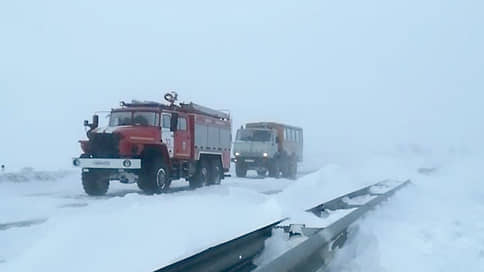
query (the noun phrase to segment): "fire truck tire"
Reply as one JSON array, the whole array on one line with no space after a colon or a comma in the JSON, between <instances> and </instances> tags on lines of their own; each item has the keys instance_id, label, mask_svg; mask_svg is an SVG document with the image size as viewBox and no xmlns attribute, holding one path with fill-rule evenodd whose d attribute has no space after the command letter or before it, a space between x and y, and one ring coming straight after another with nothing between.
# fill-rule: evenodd
<instances>
[{"instance_id":1,"label":"fire truck tire","mask_svg":"<svg viewBox=\"0 0 484 272\"><path fill-rule=\"evenodd\" d=\"M189 181L190 188L194 189L205 185L208 184L210 168L207 158L203 158L199 160L197 169L195 174Z\"/></svg>"},{"instance_id":2,"label":"fire truck tire","mask_svg":"<svg viewBox=\"0 0 484 272\"><path fill-rule=\"evenodd\" d=\"M237 163L236 166L236 176L239 177L246 177L247 175L247 166L245 164L241 163Z\"/></svg>"},{"instance_id":3,"label":"fire truck tire","mask_svg":"<svg viewBox=\"0 0 484 272\"><path fill-rule=\"evenodd\" d=\"M217 185L221 183L223 172L222 165L220 159L221 158L212 158L210 161L209 175L208 184L210 185L217 184Z\"/></svg>"},{"instance_id":4,"label":"fire truck tire","mask_svg":"<svg viewBox=\"0 0 484 272\"><path fill-rule=\"evenodd\" d=\"M279 164L279 160L278 159L274 159L270 164L269 171L269 176L275 178L280 178L280 173L281 173Z\"/></svg>"},{"instance_id":5,"label":"fire truck tire","mask_svg":"<svg viewBox=\"0 0 484 272\"><path fill-rule=\"evenodd\" d=\"M91 170L88 172L82 172L82 183L84 190L88 195L93 196L100 196L104 195L108 191L109 185L109 177L102 172L103 171L95 170Z\"/></svg>"},{"instance_id":6,"label":"fire truck tire","mask_svg":"<svg viewBox=\"0 0 484 272\"><path fill-rule=\"evenodd\" d=\"M147 163L145 167L143 167L141 171L141 175L137 182L138 187L146 193L149 194L158 194L163 193L167 191L171 183L170 176L166 165L161 159L157 159L149 163Z\"/></svg>"}]
</instances>

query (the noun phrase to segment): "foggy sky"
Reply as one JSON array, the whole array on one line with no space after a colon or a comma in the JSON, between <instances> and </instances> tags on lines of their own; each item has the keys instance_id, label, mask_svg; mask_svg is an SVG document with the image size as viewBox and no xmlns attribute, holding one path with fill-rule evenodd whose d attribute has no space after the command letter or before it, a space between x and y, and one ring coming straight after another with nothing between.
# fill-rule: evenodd
<instances>
[{"instance_id":1,"label":"foggy sky","mask_svg":"<svg viewBox=\"0 0 484 272\"><path fill-rule=\"evenodd\" d=\"M484 25L482 1L241 1L19 1L0 2L0 162L12 168L31 166L43 169L70 167L70 158L81 153L77 140L85 137L82 121L90 118L93 112L116 107L121 100L161 100L164 90L176 88L181 99L209 106L231 110L235 128L245 121L274 120L301 126L305 129L306 158L329 152L391 148L397 145L418 144L434 148L457 148L480 149L483 143Z\"/></svg>"}]
</instances>

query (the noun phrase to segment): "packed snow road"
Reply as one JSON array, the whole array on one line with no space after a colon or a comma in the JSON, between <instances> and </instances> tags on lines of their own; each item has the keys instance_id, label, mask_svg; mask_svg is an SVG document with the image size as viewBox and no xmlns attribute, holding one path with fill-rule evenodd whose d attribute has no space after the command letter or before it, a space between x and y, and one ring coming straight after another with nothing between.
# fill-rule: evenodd
<instances>
[{"instance_id":1,"label":"packed snow road","mask_svg":"<svg viewBox=\"0 0 484 272\"><path fill-rule=\"evenodd\" d=\"M135 184L122 184L116 181L111 182L110 189L108 193L104 196L96 197L88 196L82 189L77 172L71 172L68 176L56 181L42 181L34 180L34 182L5 183L0 185L3 187L0 193L4 201L11 207L15 207L15 213L6 211L2 215L0 223L0 230L10 224L14 226L18 222L23 222L36 221L36 218L47 218L58 213L58 209L77 208L85 207L91 204L105 201L117 197L124 197L133 193L132 197L137 196L141 198L149 198L154 196L145 195ZM228 187L245 189L263 194L275 194L282 191L286 187L291 184L295 180L281 179L261 178L253 175L246 178L226 178L221 185L222 188ZM196 190L191 190L186 181L174 181L167 194L183 192L195 193L199 193L201 189ZM300 173L299 178L315 171L310 170ZM32 207L32 202L38 203L35 207ZM208 187L202 189L209 190Z\"/></svg>"}]
</instances>

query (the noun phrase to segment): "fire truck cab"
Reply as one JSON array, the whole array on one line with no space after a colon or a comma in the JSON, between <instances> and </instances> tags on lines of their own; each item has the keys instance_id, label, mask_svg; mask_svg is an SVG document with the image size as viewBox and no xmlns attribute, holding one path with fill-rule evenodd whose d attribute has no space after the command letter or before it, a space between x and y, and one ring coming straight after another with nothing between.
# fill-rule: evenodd
<instances>
[{"instance_id":1,"label":"fire truck cab","mask_svg":"<svg viewBox=\"0 0 484 272\"><path fill-rule=\"evenodd\" d=\"M124 183L136 183L140 189L149 194L167 192L172 180L185 178L192 188L213 184L219 184L229 170L230 164L231 138L231 120L229 114L192 103L185 103L176 104L177 94L173 92L165 95L168 105L156 102L144 102L134 101L130 103L121 102L121 108L111 109L108 127L99 127L99 117L95 115L91 124L86 120L84 125L89 128L87 135L88 140L80 141L82 152L80 157L73 159L73 165L82 168L82 182L85 192L90 195L102 195L106 193L112 180L118 180Z\"/></svg>"}]
</instances>

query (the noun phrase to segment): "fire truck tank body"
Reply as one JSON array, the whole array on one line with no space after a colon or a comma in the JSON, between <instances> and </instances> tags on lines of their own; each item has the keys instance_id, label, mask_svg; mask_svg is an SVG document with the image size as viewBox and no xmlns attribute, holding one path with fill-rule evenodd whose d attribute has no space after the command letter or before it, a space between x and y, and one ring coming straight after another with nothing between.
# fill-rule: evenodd
<instances>
[{"instance_id":1,"label":"fire truck tank body","mask_svg":"<svg viewBox=\"0 0 484 272\"><path fill-rule=\"evenodd\" d=\"M230 154L232 138L231 137L231 127L230 120L223 120L197 114L195 117L194 133L195 137L194 144L195 157L199 158L201 154L206 154L221 155L224 169L228 169L230 162Z\"/></svg>"}]
</instances>

